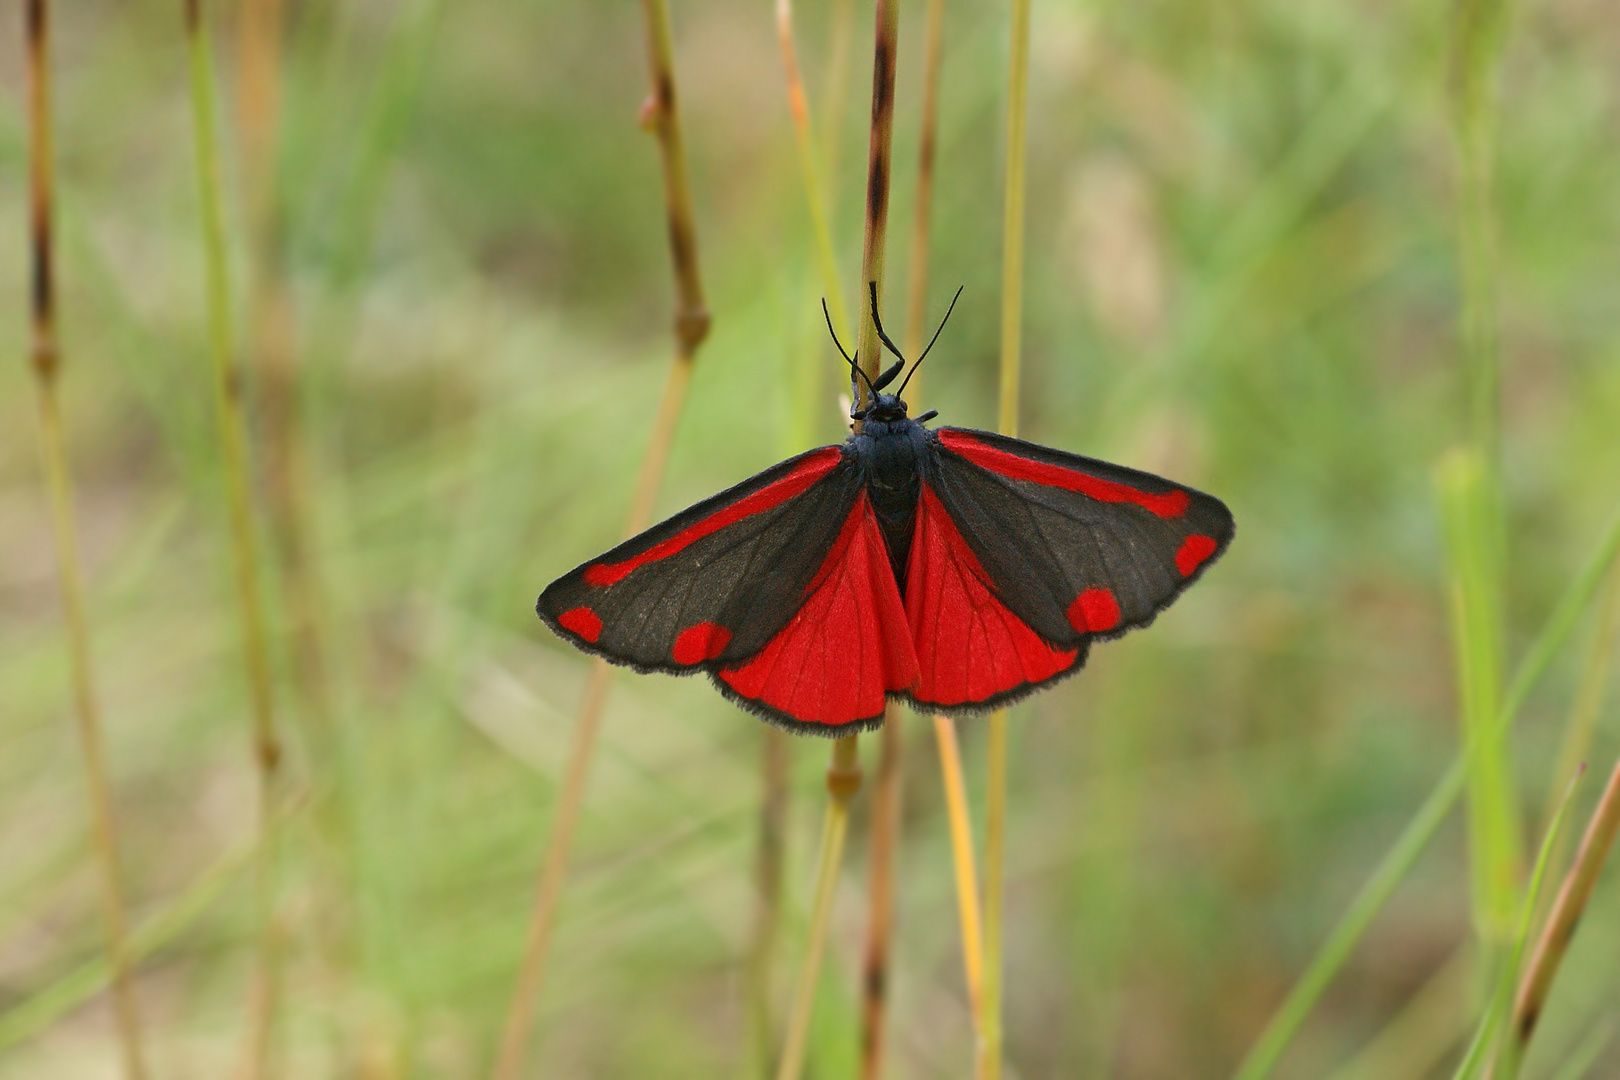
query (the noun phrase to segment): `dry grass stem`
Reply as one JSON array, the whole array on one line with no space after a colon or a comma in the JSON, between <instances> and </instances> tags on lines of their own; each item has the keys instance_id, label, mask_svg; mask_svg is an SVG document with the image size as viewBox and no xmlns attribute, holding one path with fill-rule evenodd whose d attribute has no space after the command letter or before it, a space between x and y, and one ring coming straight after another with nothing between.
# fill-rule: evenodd
<instances>
[{"instance_id":1,"label":"dry grass stem","mask_svg":"<svg viewBox=\"0 0 1620 1080\"><path fill-rule=\"evenodd\" d=\"M282 112L283 0L246 0L238 22L240 143L250 269L247 314L249 356L256 378L263 445L264 488L274 553L281 568L279 582L288 623L287 645L298 702L321 749L310 758L317 767L330 756L331 701L321 594L309 519L312 498L301 421L299 360L295 343L294 310L285 267L284 212L279 175L278 136Z\"/></svg>"},{"instance_id":2,"label":"dry grass stem","mask_svg":"<svg viewBox=\"0 0 1620 1080\"><path fill-rule=\"evenodd\" d=\"M1028 0L1012 0L1011 15L1002 292L999 429L1005 435L1017 436L1021 359L1022 284L1024 251L1027 102L1030 8ZM1002 1073L1003 912L1005 855L1007 710L998 708L989 718L988 731L984 904L984 959L978 1073L981 1080L997 1080Z\"/></svg>"},{"instance_id":3,"label":"dry grass stem","mask_svg":"<svg viewBox=\"0 0 1620 1080\"><path fill-rule=\"evenodd\" d=\"M888 212L892 182L891 152L895 96L895 69L898 57L898 0L877 0L871 118L866 196L866 211L860 284L861 308L858 358L870 377L875 379L882 368L882 354L867 290L875 282L877 302L881 306L884 289ZM862 388L863 401L868 392Z\"/></svg>"},{"instance_id":4,"label":"dry grass stem","mask_svg":"<svg viewBox=\"0 0 1620 1080\"><path fill-rule=\"evenodd\" d=\"M862 1076L867 1080L875 1080L882 1075L885 1049L884 1029L890 976L896 868L900 838L904 740L903 735L904 707L890 703L880 736L880 756L873 797L869 854L869 896L867 938L863 962L862 993Z\"/></svg>"},{"instance_id":5,"label":"dry grass stem","mask_svg":"<svg viewBox=\"0 0 1620 1080\"><path fill-rule=\"evenodd\" d=\"M1519 986L1514 1009L1511 1037L1517 1044L1517 1053L1509 1056L1516 1061L1528 1047L1561 964L1587 905L1620 826L1620 763L1617 763L1584 834L1574 862L1565 878Z\"/></svg>"},{"instance_id":6,"label":"dry grass stem","mask_svg":"<svg viewBox=\"0 0 1620 1080\"><path fill-rule=\"evenodd\" d=\"M890 188L895 69L898 47L898 0L876 0L871 128L861 284L875 290L861 309L858 358L870 377L875 379L881 367L881 353L871 307L881 300ZM789 1024L777 1075L780 1080L797 1080L802 1066L830 909L847 820L847 805L859 786L857 735L838 739L828 774L829 802L815 882L815 900L811 929L789 1017ZM852 390L869 402L869 391L852 382Z\"/></svg>"},{"instance_id":7,"label":"dry grass stem","mask_svg":"<svg viewBox=\"0 0 1620 1080\"><path fill-rule=\"evenodd\" d=\"M933 192L937 157L939 96L943 53L943 0L929 0L926 16L924 62L923 101L919 133L918 169L910 240L908 290L904 340L908 355L918 356L924 345L927 293L930 281L929 264ZM919 371L911 385L918 386Z\"/></svg>"},{"instance_id":8,"label":"dry grass stem","mask_svg":"<svg viewBox=\"0 0 1620 1080\"><path fill-rule=\"evenodd\" d=\"M794 40L792 0L777 0L775 8L778 42L782 56L791 116L793 120L800 171L811 220L818 271L822 279L823 294L829 305L834 323L842 333L850 328L848 309L838 276L826 187L820 167L807 93L804 86ZM838 116L830 113L829 128L835 130Z\"/></svg>"},{"instance_id":9,"label":"dry grass stem","mask_svg":"<svg viewBox=\"0 0 1620 1080\"><path fill-rule=\"evenodd\" d=\"M804 962L799 973L781 1057L776 1075L778 1080L799 1080L802 1071L834 894L847 827L849 806L861 784L857 736L847 736L836 740L826 779L829 796L815 874L815 889Z\"/></svg>"},{"instance_id":10,"label":"dry grass stem","mask_svg":"<svg viewBox=\"0 0 1620 1080\"><path fill-rule=\"evenodd\" d=\"M698 350L711 325L698 264L695 222L677 106L672 34L665 0L644 0L652 92L643 116L649 119L660 149L669 238L677 290L674 324L675 354L666 379L639 474L625 531L627 538L641 531L649 523L692 375ZM523 954L492 1074L495 1080L515 1080L521 1073L556 912L566 878L570 851L609 684L609 665L594 659L576 719L573 741L532 912Z\"/></svg>"},{"instance_id":11,"label":"dry grass stem","mask_svg":"<svg viewBox=\"0 0 1620 1080\"><path fill-rule=\"evenodd\" d=\"M983 932L970 815L957 735L953 720L936 715L933 720L940 757L942 784L947 808L960 927L965 983L976 1033L981 1028L983 952Z\"/></svg>"},{"instance_id":12,"label":"dry grass stem","mask_svg":"<svg viewBox=\"0 0 1620 1080\"><path fill-rule=\"evenodd\" d=\"M749 954L747 1001L751 1052L760 1076L770 1076L775 1044L771 1005L772 976L780 919L787 816L789 734L776 725L762 725L762 795L758 853L756 864L756 914Z\"/></svg>"},{"instance_id":13,"label":"dry grass stem","mask_svg":"<svg viewBox=\"0 0 1620 1080\"><path fill-rule=\"evenodd\" d=\"M55 181L50 86L50 12L47 0L28 0L26 7L29 184L31 229L30 362L37 385L40 448L49 502L59 590L69 647L74 709L88 797L114 1013L124 1074L130 1080L143 1080L146 1074L143 1038L134 989L123 888L116 804L107 767L82 582L73 486L58 390L62 359L57 333L54 228Z\"/></svg>"},{"instance_id":14,"label":"dry grass stem","mask_svg":"<svg viewBox=\"0 0 1620 1080\"><path fill-rule=\"evenodd\" d=\"M214 398L243 648L249 686L259 794L258 820L261 833L258 869L260 953L251 994L242 1076L255 1080L267 1073L279 993L277 929L275 925L277 853L273 840L282 752L275 718L267 623L262 603L242 375L235 356L224 213L221 190L213 66L201 0L183 0L183 20L188 44L199 208L203 238L209 337L214 373Z\"/></svg>"}]
</instances>

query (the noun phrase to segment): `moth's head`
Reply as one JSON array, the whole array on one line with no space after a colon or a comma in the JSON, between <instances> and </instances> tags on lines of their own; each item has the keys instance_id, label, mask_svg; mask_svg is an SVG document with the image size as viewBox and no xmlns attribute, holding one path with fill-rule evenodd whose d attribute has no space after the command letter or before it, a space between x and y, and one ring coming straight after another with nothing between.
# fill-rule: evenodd
<instances>
[{"instance_id":1,"label":"moth's head","mask_svg":"<svg viewBox=\"0 0 1620 1080\"><path fill-rule=\"evenodd\" d=\"M853 420L882 422L891 422L907 418L907 404L896 394L877 393L866 409L861 409L858 402L852 406L850 415Z\"/></svg>"}]
</instances>

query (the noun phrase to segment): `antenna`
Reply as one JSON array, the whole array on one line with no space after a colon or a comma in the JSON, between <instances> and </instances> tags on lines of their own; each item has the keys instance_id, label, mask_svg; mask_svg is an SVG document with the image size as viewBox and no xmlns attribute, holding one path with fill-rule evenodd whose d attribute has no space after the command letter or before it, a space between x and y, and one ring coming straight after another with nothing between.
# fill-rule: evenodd
<instances>
[{"instance_id":1,"label":"antenna","mask_svg":"<svg viewBox=\"0 0 1620 1080\"><path fill-rule=\"evenodd\" d=\"M876 397L877 391L872 386L871 380L859 366L855 357L850 356L845 350L840 341L832 324L826 300L822 298L822 305L827 326L830 334L839 352L850 366L852 373L852 384L857 373L866 381L870 392Z\"/></svg>"},{"instance_id":2,"label":"antenna","mask_svg":"<svg viewBox=\"0 0 1620 1080\"><path fill-rule=\"evenodd\" d=\"M901 394L912 376L931 350L938 338L950 316L965 286L959 286L946 312L933 336L896 391L896 397Z\"/></svg>"}]
</instances>

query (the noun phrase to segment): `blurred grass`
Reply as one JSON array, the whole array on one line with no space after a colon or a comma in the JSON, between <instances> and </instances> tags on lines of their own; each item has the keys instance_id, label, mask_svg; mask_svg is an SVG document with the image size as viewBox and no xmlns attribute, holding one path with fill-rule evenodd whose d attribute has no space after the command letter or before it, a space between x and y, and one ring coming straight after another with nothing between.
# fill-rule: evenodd
<instances>
[{"instance_id":1,"label":"blurred grass","mask_svg":"<svg viewBox=\"0 0 1620 1080\"><path fill-rule=\"evenodd\" d=\"M1207 8L1103 2L1033 6L1023 434L1177 476L1228 498L1243 534L1222 566L1147 633L1098 649L1087 671L1010 718L1007 1054L1018 1076L1226 1077L1458 747L1435 462L1464 432L1452 332L1458 302L1441 6L1249 0ZM355 897L353 949L288 957L288 1075L473 1077L495 1038L584 664L533 624L532 595L618 534L666 357L669 290L655 149L633 121L644 88L641 16L634 4L359 3L297 9L288 44L284 175L297 338L311 363L312 519L330 605L345 870ZM190 178L183 50L171 3L64 6L56 29L65 339L95 644L138 925L169 909L252 832L227 571L216 543L202 301ZM1522 657L1612 515L1620 485L1620 330L1612 302L1620 265L1620 18L1605 4L1557 0L1520 9L1503 64L1498 138L1505 656ZM756 724L693 680L618 677L559 934L539 1053L547 1076L713 1075L743 1067L742 979L758 799ZM818 281L768 6L693 0L673 12L715 323L658 509L668 513L779 458L797 399L788 372L838 369L816 332ZM0 1025L97 955L94 883L78 791L24 367L0 367ZM1005 13L949 0L932 278L968 290L932 358L923 402L950 423L992 426ZM1465 834L1446 828L1391 899L1278 1066L1277 1077L1326 1076L1374 1038L1471 932ZM929 751L909 753L890 1026L892 1076L959 1075L970 1055L944 813ZM228 889L144 962L141 989L156 1075L219 1075L232 1060L251 948L251 890ZM1620 947L1613 871L1600 885L1522 1075L1620 1077L1603 1037ZM840 884L809 1069L833 1077L852 1063L863 888L855 872ZM1544 805L1580 664L1570 649L1531 658L1547 672L1509 738L1525 807ZM93 1001L0 1051L0 1077L103 1075L115 1060L109 1016ZM782 951L799 956L825 747L794 745ZM0 25L0 221L22 235L20 41ZM923 4L903 7L895 216L909 214ZM820 105L834 7L799 3L799 57ZM17 258L0 263L0 346L22 354L25 282ZM849 107L843 128L834 207L859 206L862 108ZM291 917L309 920L315 832L288 828ZM859 251L850 213L833 213L839 269L853 281ZM1612 701L1599 710L1592 758L1620 754ZM840 436L832 405L795 423L818 442ZM982 724L962 726L968 776L982 775ZM862 103L867 75L852 62L845 100ZM312 769L294 727L293 770Z\"/></svg>"}]
</instances>

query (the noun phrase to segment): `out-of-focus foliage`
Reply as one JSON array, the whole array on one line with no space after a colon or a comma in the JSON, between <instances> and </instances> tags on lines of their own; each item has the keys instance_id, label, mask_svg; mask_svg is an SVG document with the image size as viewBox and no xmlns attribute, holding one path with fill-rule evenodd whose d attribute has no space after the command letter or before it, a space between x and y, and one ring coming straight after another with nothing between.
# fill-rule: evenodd
<instances>
[{"instance_id":1,"label":"out-of-focus foliage","mask_svg":"<svg viewBox=\"0 0 1620 1080\"><path fill-rule=\"evenodd\" d=\"M1231 554L1151 631L1096 650L1087 672L1015 711L1009 848L1008 1055L1016 1076L1226 1077L1359 883L1455 753L1459 739L1433 467L1461 432L1452 154L1445 116L1445 3L1260 0L1210 4L1041 1L1034 11L1024 435L1175 476L1225 497L1240 523ZM586 664L531 616L539 587L616 539L669 351L670 276L655 146L635 121L646 87L643 26L635 3L358 2L290 6L281 184L336 720L317 732L283 671L280 702L305 800L289 819L284 860L288 985L281 1054L289 1077L479 1077L499 1027ZM67 397L102 685L134 913L142 924L216 889L142 958L140 989L158 1076L223 1076L237 1055L252 948L252 773L212 431L179 4L61 4L56 46ZM698 680L616 677L539 1019L541 1076L727 1076L746 1069L742 963L751 917L762 729ZM1503 66L1499 185L1509 667L1620 502L1620 8L1593 0L1546 0L1518 11ZM677 63L715 331L700 360L659 508L670 512L804 445L839 438L837 358L825 338L769 3L697 0L675 4ZM25 274L17 242L0 274L0 671L0 1077L113 1076L115 1053L103 1003L51 1005L101 942L24 353ZM973 427L993 424L1005 26L1000 6L949 2L933 281L967 289L913 406ZM971 1059L944 819L928 725L910 723L892 1041L895 1077L963 1076ZM1284 1061L1280 1076L1329 1076L1398 1016L1471 934L1466 842L1454 828L1426 855ZM1613 875L1598 889L1525 1072L1548 1077L1620 996L1620 897ZM851 1074L865 818L858 803L812 1048L815 1076ZM833 133L840 258L855 302L869 11L857 4L846 110ZM1512 756L1527 808L1543 805L1587 629L1520 720ZM796 957L827 745L797 740L781 991ZM0 25L0 217L10 238L26 233L19 26ZM1451 977L1410 1017L1409 1078L1454 1063L1472 1018L1468 980ZM895 222L906 222L915 153L922 4L903 6ZM821 101L834 5L800 0L801 55ZM227 8L217 29L228 148L234 146L234 28ZM1620 727L1606 706L1592 757L1604 770L1620 750ZM980 726L964 724L968 770L978 777ZM1620 1078L1612 1047L1587 1076ZM891 282L907 272L897 224Z\"/></svg>"}]
</instances>

